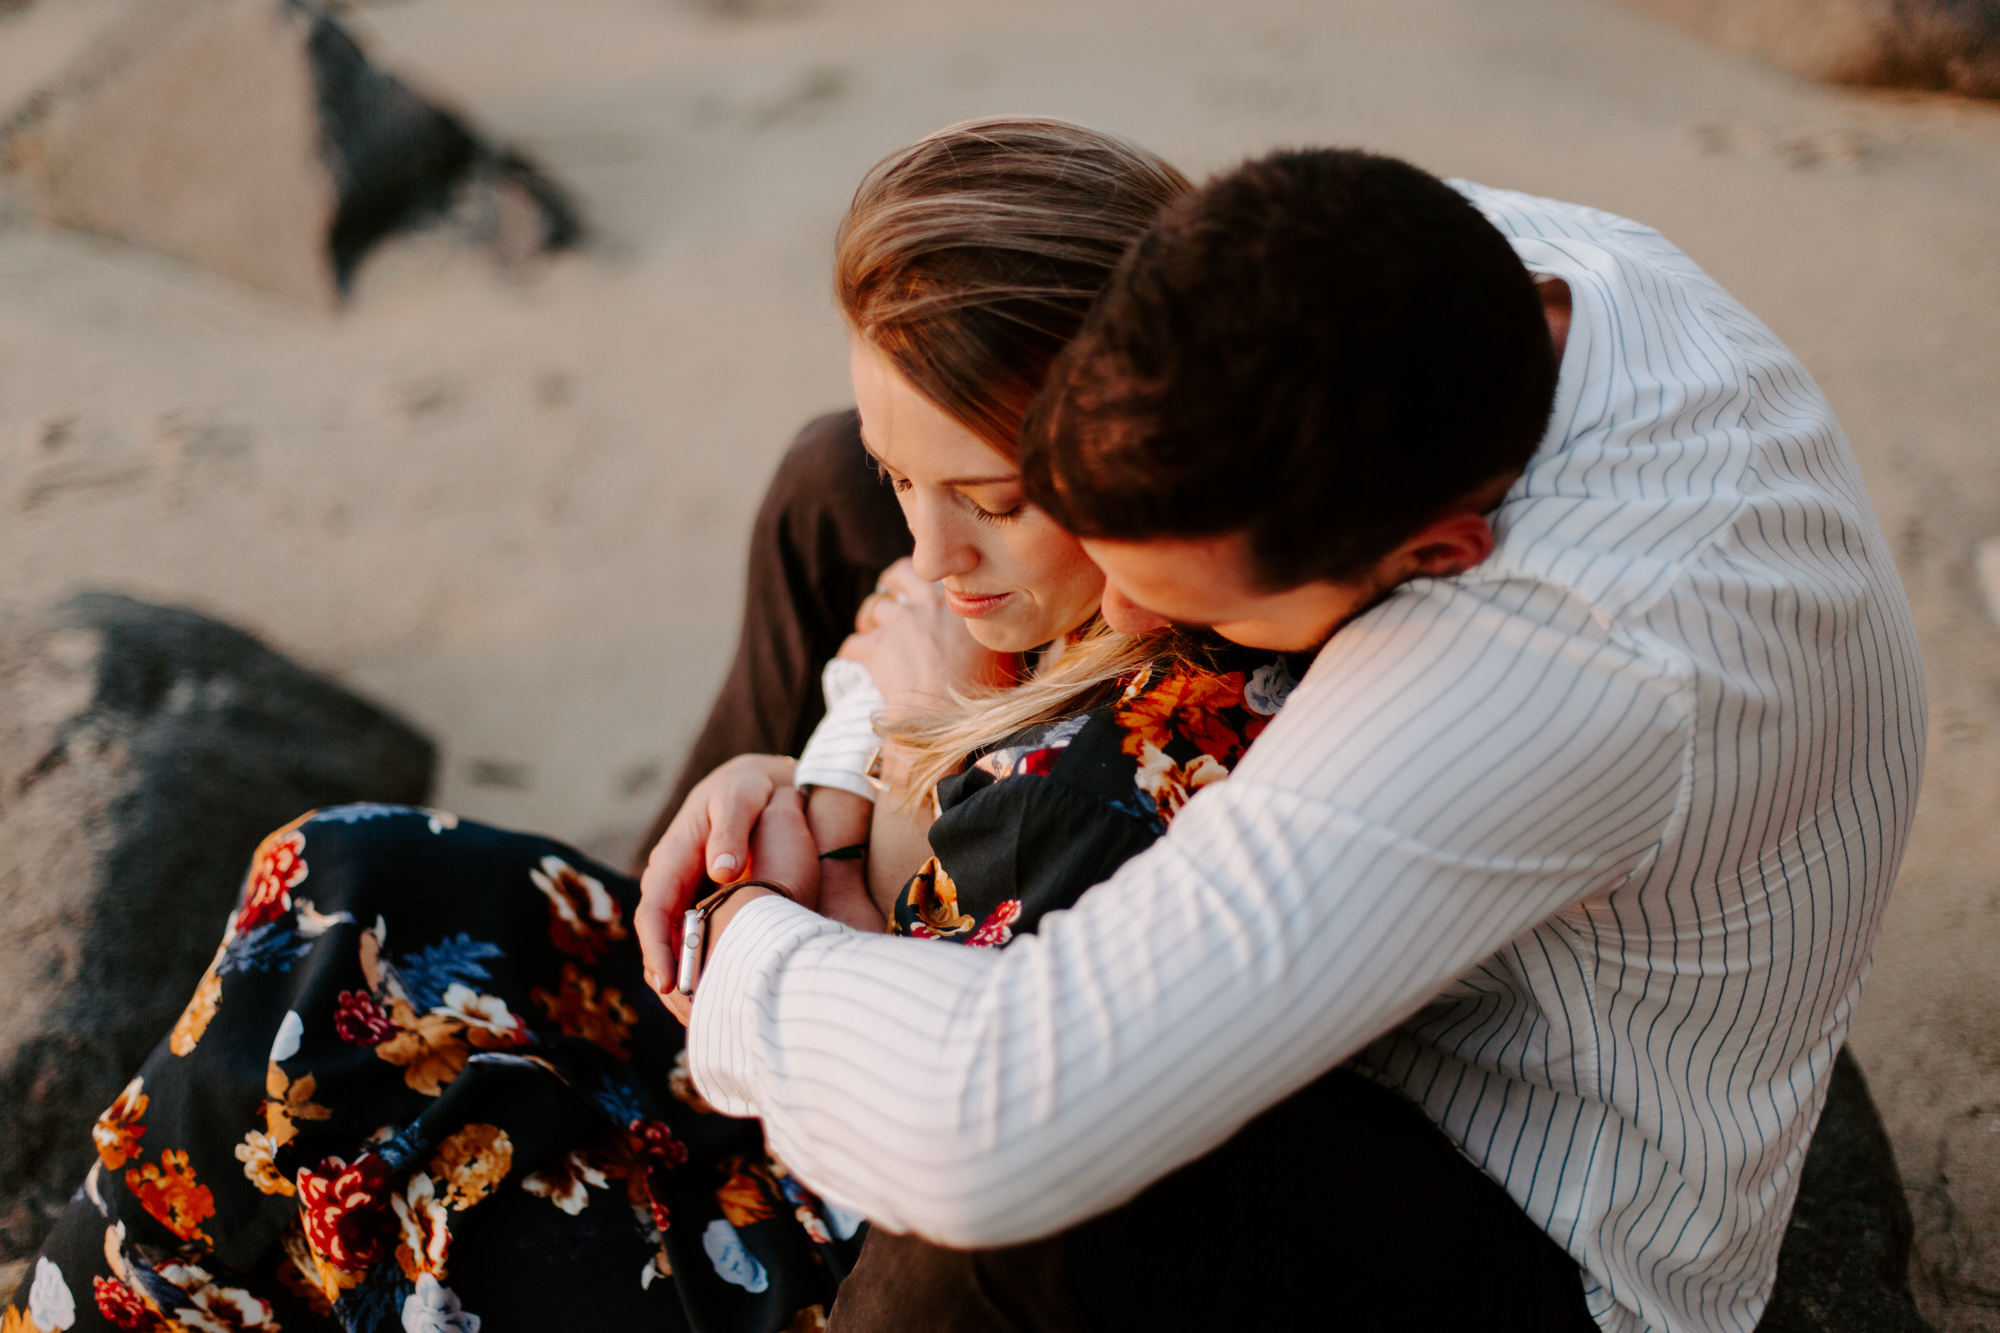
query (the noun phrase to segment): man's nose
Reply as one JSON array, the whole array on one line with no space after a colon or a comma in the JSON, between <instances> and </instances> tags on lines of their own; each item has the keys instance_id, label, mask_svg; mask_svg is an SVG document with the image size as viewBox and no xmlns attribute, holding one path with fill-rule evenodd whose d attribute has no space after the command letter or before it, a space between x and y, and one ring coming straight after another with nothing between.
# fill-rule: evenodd
<instances>
[{"instance_id":1,"label":"man's nose","mask_svg":"<svg viewBox=\"0 0 2000 1333\"><path fill-rule=\"evenodd\" d=\"M1101 613L1108 626L1117 632L1131 634L1169 626L1170 621L1130 600L1114 585L1107 582L1102 596Z\"/></svg>"}]
</instances>

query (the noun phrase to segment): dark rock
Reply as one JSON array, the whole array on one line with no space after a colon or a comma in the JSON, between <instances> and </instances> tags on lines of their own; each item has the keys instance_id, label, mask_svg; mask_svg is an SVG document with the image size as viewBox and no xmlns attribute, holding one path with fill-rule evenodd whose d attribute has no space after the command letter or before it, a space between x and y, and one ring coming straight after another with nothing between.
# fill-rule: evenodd
<instances>
[{"instance_id":1,"label":"dark rock","mask_svg":"<svg viewBox=\"0 0 2000 1333\"><path fill-rule=\"evenodd\" d=\"M456 116L433 105L405 85L373 66L351 36L327 13L297 0L284 1L311 19L308 48L321 131L321 151L339 188L339 202L327 243L337 279L344 290L367 249L389 234L434 223L455 213L511 261L576 244L583 234L577 211L560 190L517 154L486 145ZM472 218L473 212L491 212L490 218Z\"/></svg>"},{"instance_id":2,"label":"dark rock","mask_svg":"<svg viewBox=\"0 0 2000 1333\"><path fill-rule=\"evenodd\" d=\"M1933 1309L1967 1317L1966 1328L2000 1328L2000 1260L2000 1107L1975 1105L1946 1119L1931 1152L1915 1154L1929 1160L1920 1167L1913 1200L1917 1221L1916 1285L1933 1301Z\"/></svg>"},{"instance_id":3,"label":"dark rock","mask_svg":"<svg viewBox=\"0 0 2000 1333\"><path fill-rule=\"evenodd\" d=\"M251 853L264 835L312 807L358 800L421 802L431 781L435 748L405 724L269 650L244 633L195 613L102 594L85 594L47 614L0 616L0 974L8 985L0 1016L0 1264L31 1253L93 1159L90 1126L174 1022L213 954Z\"/></svg>"},{"instance_id":4,"label":"dark rock","mask_svg":"<svg viewBox=\"0 0 2000 1333\"><path fill-rule=\"evenodd\" d=\"M2000 0L1636 0L1718 44L1759 57L1805 77L1837 83L1949 91L1977 97L2000 97Z\"/></svg>"},{"instance_id":5,"label":"dark rock","mask_svg":"<svg viewBox=\"0 0 2000 1333\"><path fill-rule=\"evenodd\" d=\"M1912 1298L1909 1273L1913 1232L1912 1217L1891 1146L1858 1065L1844 1048L1836 1059L1828 1100L1804 1161L1797 1200L1781 1246L1776 1285L1758 1333L1930 1333Z\"/></svg>"},{"instance_id":6,"label":"dark rock","mask_svg":"<svg viewBox=\"0 0 2000 1333\"><path fill-rule=\"evenodd\" d=\"M393 232L443 225L509 263L575 244L582 234L577 211L560 190L518 155L487 142L461 119L377 67L319 0L136 0L63 76L0 122L0 165L23 184L37 214L50 221L143 245L315 304L336 305L370 247Z\"/></svg>"}]
</instances>

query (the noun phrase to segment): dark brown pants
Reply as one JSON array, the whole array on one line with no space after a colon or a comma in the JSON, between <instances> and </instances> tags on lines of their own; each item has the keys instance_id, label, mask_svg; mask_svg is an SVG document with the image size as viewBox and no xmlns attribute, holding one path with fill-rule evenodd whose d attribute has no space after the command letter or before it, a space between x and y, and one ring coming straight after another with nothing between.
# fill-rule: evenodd
<instances>
[{"instance_id":1,"label":"dark brown pants","mask_svg":"<svg viewBox=\"0 0 2000 1333\"><path fill-rule=\"evenodd\" d=\"M1345 1069L1333 1071L1256 1119L1223 1147L1161 1180L1131 1202L1055 1237L1019 1246L957 1251L881 1230L871 1235L832 1312L835 1333L1083 1333L1087 1330L1345 1330L1409 1333L1590 1333L1576 1265L1414 1106ZM656 841L691 786L725 760L741 753L796 753L823 712L818 681L881 570L911 549L899 508L861 449L856 415L845 411L809 423L784 457L753 530L746 608L736 661L646 846Z\"/></svg>"},{"instance_id":2,"label":"dark brown pants","mask_svg":"<svg viewBox=\"0 0 2000 1333\"><path fill-rule=\"evenodd\" d=\"M1576 1264L1414 1106L1346 1069L1335 1070L1256 1119L1221 1148L1158 1182L1129 1203L1049 1239L1010 1247L963 1252L880 1231L871 1233L832 1310L829 1333L1083 1333L1087 1330L1287 1331L1344 1330L1366 1333L1593 1333Z\"/></svg>"}]
</instances>

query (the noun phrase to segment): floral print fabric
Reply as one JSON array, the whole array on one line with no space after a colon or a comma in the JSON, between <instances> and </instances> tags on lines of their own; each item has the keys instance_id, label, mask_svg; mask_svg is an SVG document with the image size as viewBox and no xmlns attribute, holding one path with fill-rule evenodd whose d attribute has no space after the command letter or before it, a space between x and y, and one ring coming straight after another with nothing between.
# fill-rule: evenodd
<instances>
[{"instance_id":1,"label":"floral print fabric","mask_svg":"<svg viewBox=\"0 0 2000 1333\"><path fill-rule=\"evenodd\" d=\"M168 1037L92 1129L99 1159L0 1322L0 1333L64 1330L358 1330L364 1333L472 1333L572 1327L763 1333L819 1327L862 1238L860 1219L826 1205L768 1153L756 1123L717 1116L686 1079L680 1027L645 987L629 919L638 885L546 839L494 830L428 810L356 805L317 813L271 835L258 850L215 957Z\"/></svg>"},{"instance_id":2,"label":"floral print fabric","mask_svg":"<svg viewBox=\"0 0 2000 1333\"><path fill-rule=\"evenodd\" d=\"M888 924L897 933L979 947L1000 947L1036 927L1044 913L1067 906L1156 839L1190 798L1204 786L1227 777L1296 683L1291 662L1282 656L1218 646L1211 653L1153 665L1129 678L1114 703L1067 719L1026 729L976 758L965 771L938 784L939 816L929 832L934 855L903 889Z\"/></svg>"}]
</instances>

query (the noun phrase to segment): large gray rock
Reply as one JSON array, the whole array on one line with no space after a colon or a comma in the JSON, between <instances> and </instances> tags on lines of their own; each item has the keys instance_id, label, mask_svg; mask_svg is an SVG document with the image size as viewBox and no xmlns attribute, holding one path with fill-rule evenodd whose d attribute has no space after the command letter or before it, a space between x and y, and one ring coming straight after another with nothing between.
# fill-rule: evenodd
<instances>
[{"instance_id":1,"label":"large gray rock","mask_svg":"<svg viewBox=\"0 0 2000 1333\"><path fill-rule=\"evenodd\" d=\"M1758 1333L1930 1333L1912 1298L1909 1274L1913 1231L1912 1216L1891 1147L1858 1065L1843 1048L1836 1060L1828 1101L1803 1164L1799 1192L1780 1252L1776 1286Z\"/></svg>"},{"instance_id":2,"label":"large gray rock","mask_svg":"<svg viewBox=\"0 0 2000 1333\"><path fill-rule=\"evenodd\" d=\"M1751 54L1808 78L1837 83L1943 90L1981 97L2000 97L2000 0L1634 0L1725 47Z\"/></svg>"},{"instance_id":3,"label":"large gray rock","mask_svg":"<svg viewBox=\"0 0 2000 1333\"><path fill-rule=\"evenodd\" d=\"M0 614L0 973L6 992L0 1007L0 1265L32 1252L93 1159L90 1125L175 1021L216 947L251 854L264 834L313 807L364 799L418 803L427 793L435 758L433 745L402 722L288 661L237 630L192 612L88 593L42 614Z\"/></svg>"},{"instance_id":4,"label":"large gray rock","mask_svg":"<svg viewBox=\"0 0 2000 1333\"><path fill-rule=\"evenodd\" d=\"M444 223L510 262L570 245L581 236L578 215L561 191L517 155L486 142L461 119L377 68L319 0L135 0L66 73L0 122L0 164L45 220L146 246L316 305L336 305L368 248L391 232Z\"/></svg>"}]
</instances>

